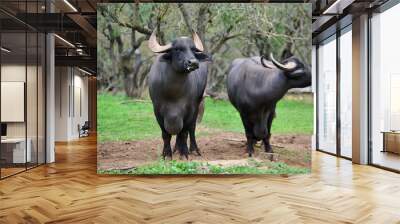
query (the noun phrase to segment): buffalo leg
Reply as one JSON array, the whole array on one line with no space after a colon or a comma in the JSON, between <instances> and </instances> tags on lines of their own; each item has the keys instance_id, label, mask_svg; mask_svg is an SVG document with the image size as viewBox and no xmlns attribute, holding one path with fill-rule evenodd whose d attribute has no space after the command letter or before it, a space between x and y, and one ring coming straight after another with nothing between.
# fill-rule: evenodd
<instances>
[{"instance_id":1,"label":"buffalo leg","mask_svg":"<svg viewBox=\"0 0 400 224\"><path fill-rule=\"evenodd\" d=\"M252 156L254 152L254 145L256 142L255 138L251 135L247 135L246 133L247 143L247 150L249 157L253 157Z\"/></svg>"},{"instance_id":2,"label":"buffalo leg","mask_svg":"<svg viewBox=\"0 0 400 224\"><path fill-rule=\"evenodd\" d=\"M181 159L183 156L187 158L185 159L188 159L189 150L188 149L187 143L188 131L184 130L183 130L177 135L176 139L176 143L175 148L177 148L179 151Z\"/></svg>"},{"instance_id":3,"label":"buffalo leg","mask_svg":"<svg viewBox=\"0 0 400 224\"><path fill-rule=\"evenodd\" d=\"M194 152L195 151L198 156L201 156L201 154L196 142L195 133L195 129L191 129L189 132L190 138L190 153Z\"/></svg>"},{"instance_id":4,"label":"buffalo leg","mask_svg":"<svg viewBox=\"0 0 400 224\"><path fill-rule=\"evenodd\" d=\"M162 138L164 143L162 155L165 160L166 157L170 157L172 160L172 154L171 143L171 134L170 134L165 130L163 122L163 118L160 114L155 111L155 113L157 121L158 122L162 132Z\"/></svg>"},{"instance_id":5,"label":"buffalo leg","mask_svg":"<svg viewBox=\"0 0 400 224\"><path fill-rule=\"evenodd\" d=\"M243 125L244 125L247 141L247 152L249 155L249 157L252 157L252 155L254 152L254 144L256 143L255 136L254 138L251 122L244 118L245 117L241 115Z\"/></svg>"},{"instance_id":6,"label":"buffalo leg","mask_svg":"<svg viewBox=\"0 0 400 224\"><path fill-rule=\"evenodd\" d=\"M192 126L189 130L189 134L190 144L189 152L190 154L195 151L199 157L201 154L196 142L195 133L195 123L193 128ZM175 144L174 151L173 149L173 154L175 154L178 149L178 144Z\"/></svg>"},{"instance_id":7,"label":"buffalo leg","mask_svg":"<svg viewBox=\"0 0 400 224\"><path fill-rule=\"evenodd\" d=\"M269 153L273 153L273 152L272 148L270 144L270 139L271 135L272 134L268 133L267 137L263 139L264 147L265 152Z\"/></svg>"},{"instance_id":8,"label":"buffalo leg","mask_svg":"<svg viewBox=\"0 0 400 224\"><path fill-rule=\"evenodd\" d=\"M201 156L201 154L196 142L195 133L196 126L197 120L197 112L196 115L191 124L189 128L190 145L190 149L189 152L191 153L195 151L198 156Z\"/></svg>"},{"instance_id":9,"label":"buffalo leg","mask_svg":"<svg viewBox=\"0 0 400 224\"><path fill-rule=\"evenodd\" d=\"M170 143L171 139L171 135L167 132L164 130L162 130L162 136L164 144L163 151L163 158L165 159L166 157L170 157L172 160L172 151Z\"/></svg>"},{"instance_id":10,"label":"buffalo leg","mask_svg":"<svg viewBox=\"0 0 400 224\"><path fill-rule=\"evenodd\" d=\"M272 122L275 116L275 106L274 106L271 113L269 114L267 123L267 127L268 133L266 137L266 138L263 139L264 147L265 152L272 153L273 151L271 145L270 146L271 130Z\"/></svg>"}]
</instances>

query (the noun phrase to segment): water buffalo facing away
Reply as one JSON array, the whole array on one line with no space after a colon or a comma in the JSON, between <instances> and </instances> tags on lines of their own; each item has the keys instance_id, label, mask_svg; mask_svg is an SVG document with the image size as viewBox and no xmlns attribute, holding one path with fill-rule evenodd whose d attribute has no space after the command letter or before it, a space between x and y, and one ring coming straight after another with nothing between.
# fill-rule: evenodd
<instances>
[{"instance_id":1,"label":"water buffalo facing away","mask_svg":"<svg viewBox=\"0 0 400 224\"><path fill-rule=\"evenodd\" d=\"M155 60L149 73L149 89L150 95L153 105L155 115L162 132L162 137L164 142L163 151L163 157L172 157L172 152L170 144L172 135L177 135L175 149L179 150L181 156L188 158L187 136L190 135L190 152L196 151L199 156L200 152L195 141L195 129L199 106L206 86L207 78L207 66L206 62L210 59L203 51L203 44L195 32L192 39L187 37L182 37L178 38L169 44L162 46L157 42L155 32L153 32L149 40L149 48L156 53L160 53Z\"/></svg>"},{"instance_id":2,"label":"water buffalo facing away","mask_svg":"<svg viewBox=\"0 0 400 224\"><path fill-rule=\"evenodd\" d=\"M253 155L255 142L261 140L263 141L266 152L273 152L269 141L271 134L270 132L273 119L275 115L275 108L277 103L286 93L289 89L306 87L311 85L311 75L310 68L304 65L300 60L295 57L291 57L285 60L281 63L275 60L271 53L271 62L262 57L242 58L234 60L231 65L227 79L227 86L229 99L234 106L239 112L244 126L247 140L247 149L249 156Z\"/></svg>"}]
</instances>

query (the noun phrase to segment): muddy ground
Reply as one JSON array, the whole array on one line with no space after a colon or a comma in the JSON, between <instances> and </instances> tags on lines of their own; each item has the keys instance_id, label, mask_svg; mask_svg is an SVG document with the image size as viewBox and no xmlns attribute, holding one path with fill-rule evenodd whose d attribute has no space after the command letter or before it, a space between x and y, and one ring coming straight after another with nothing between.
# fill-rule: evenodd
<instances>
[{"instance_id":1,"label":"muddy ground","mask_svg":"<svg viewBox=\"0 0 400 224\"><path fill-rule=\"evenodd\" d=\"M98 148L98 169L102 170L127 169L150 163L157 161L160 157L162 149L162 142L161 138L154 138L145 140L135 141L111 142L99 143ZM189 155L189 160L202 161L206 161L210 163L226 166L243 164L247 161L248 155L245 150L246 148L244 135L239 133L223 133L215 133L198 137L197 142L202 154L200 157L193 154ZM292 166L301 167L310 167L311 157L311 135L272 135L271 142L275 154L272 159L276 161L280 161ZM271 155L266 155L258 143L255 149L254 159L263 161L271 159ZM173 159L179 160L179 153L177 152L173 155Z\"/></svg>"}]
</instances>

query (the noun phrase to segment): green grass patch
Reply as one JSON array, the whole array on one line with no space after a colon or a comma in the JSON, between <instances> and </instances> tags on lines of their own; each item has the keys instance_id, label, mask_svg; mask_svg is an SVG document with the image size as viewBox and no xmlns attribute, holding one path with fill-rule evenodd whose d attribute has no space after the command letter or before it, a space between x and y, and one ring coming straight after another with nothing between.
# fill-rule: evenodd
<instances>
[{"instance_id":1,"label":"green grass patch","mask_svg":"<svg viewBox=\"0 0 400 224\"><path fill-rule=\"evenodd\" d=\"M152 174L156 175L161 174L278 174L305 174L310 173L310 168L303 168L293 167L281 162L261 162L249 161L249 166L238 166L240 165L224 167L207 163L194 161L178 161L174 160L170 161L165 161L161 159L159 161L149 164L130 169L122 170L98 170L98 174L124 174L133 175Z\"/></svg>"},{"instance_id":2,"label":"green grass patch","mask_svg":"<svg viewBox=\"0 0 400 224\"><path fill-rule=\"evenodd\" d=\"M100 142L109 141L120 141L137 140L155 137L159 137L161 133L153 112L151 101L136 101L122 95L115 95L100 93L98 95L98 134ZM313 129L313 105L309 101L289 99L282 99L277 106L277 116L273 122L272 131L273 134L311 134ZM229 101L215 100L207 98L203 120L201 124L203 127L226 131L243 132L243 126L240 117L238 113Z\"/></svg>"},{"instance_id":3,"label":"green grass patch","mask_svg":"<svg viewBox=\"0 0 400 224\"><path fill-rule=\"evenodd\" d=\"M154 115L152 105L150 101L147 102L143 101L135 101L125 96L120 95L102 94L98 94L98 135L100 142L109 141L114 141L137 140L154 137L155 136L160 136L161 132Z\"/></svg>"},{"instance_id":4,"label":"green grass patch","mask_svg":"<svg viewBox=\"0 0 400 224\"><path fill-rule=\"evenodd\" d=\"M282 99L277 105L276 113L277 115L273 122L272 129L272 133L279 134L312 134L313 128L313 104L304 100L294 100ZM221 129L227 131L244 132L243 125L239 114L229 101L207 99L206 101L205 112L203 122L204 125L211 128Z\"/></svg>"}]
</instances>

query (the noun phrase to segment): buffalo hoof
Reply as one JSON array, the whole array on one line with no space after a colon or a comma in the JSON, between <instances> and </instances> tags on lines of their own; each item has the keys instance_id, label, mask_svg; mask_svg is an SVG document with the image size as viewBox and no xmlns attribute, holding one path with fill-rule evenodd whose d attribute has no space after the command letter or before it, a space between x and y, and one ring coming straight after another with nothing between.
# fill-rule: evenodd
<instances>
[{"instance_id":1,"label":"buffalo hoof","mask_svg":"<svg viewBox=\"0 0 400 224\"><path fill-rule=\"evenodd\" d=\"M172 155L163 155L163 160L172 160Z\"/></svg>"},{"instance_id":2,"label":"buffalo hoof","mask_svg":"<svg viewBox=\"0 0 400 224\"><path fill-rule=\"evenodd\" d=\"M270 144L266 145L264 143L264 149L266 153L273 153L273 150Z\"/></svg>"},{"instance_id":3,"label":"buffalo hoof","mask_svg":"<svg viewBox=\"0 0 400 224\"><path fill-rule=\"evenodd\" d=\"M188 146L184 144L178 144L178 142L175 146L174 152L175 151L179 151L180 157L180 159L183 159L185 157L187 159L188 159L189 151Z\"/></svg>"},{"instance_id":4,"label":"buffalo hoof","mask_svg":"<svg viewBox=\"0 0 400 224\"><path fill-rule=\"evenodd\" d=\"M181 154L180 156L180 160L183 160L185 158L187 161L189 159L188 154Z\"/></svg>"},{"instance_id":5,"label":"buffalo hoof","mask_svg":"<svg viewBox=\"0 0 400 224\"><path fill-rule=\"evenodd\" d=\"M249 157L252 157L254 153L254 149L247 149L246 152L248 153Z\"/></svg>"},{"instance_id":6,"label":"buffalo hoof","mask_svg":"<svg viewBox=\"0 0 400 224\"><path fill-rule=\"evenodd\" d=\"M200 150L196 147L197 148L193 148L191 147L189 152L191 155L194 151L195 152L197 156L201 156Z\"/></svg>"},{"instance_id":7,"label":"buffalo hoof","mask_svg":"<svg viewBox=\"0 0 400 224\"><path fill-rule=\"evenodd\" d=\"M163 157L164 161L166 158L170 158L172 161L172 153L171 149L167 150L169 149L164 149L163 152Z\"/></svg>"},{"instance_id":8,"label":"buffalo hoof","mask_svg":"<svg viewBox=\"0 0 400 224\"><path fill-rule=\"evenodd\" d=\"M180 151L180 159L184 158L184 157L188 160L189 151L187 147L182 147Z\"/></svg>"}]
</instances>

